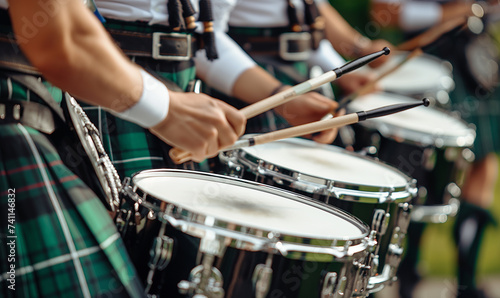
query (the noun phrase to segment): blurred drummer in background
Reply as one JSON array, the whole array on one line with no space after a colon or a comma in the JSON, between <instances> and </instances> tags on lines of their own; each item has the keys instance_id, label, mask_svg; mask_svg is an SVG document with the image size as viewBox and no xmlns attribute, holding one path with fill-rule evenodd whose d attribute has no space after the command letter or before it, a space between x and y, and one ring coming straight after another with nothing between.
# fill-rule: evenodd
<instances>
[{"instance_id":1,"label":"blurred drummer in background","mask_svg":"<svg viewBox=\"0 0 500 298\"><path fill-rule=\"evenodd\" d=\"M451 62L453 66L453 77L455 81L455 88L450 94L451 105L450 110L458 111L464 120L476 126L476 138L472 149L475 155L475 160L472 165L462 188L460 208L455 221L454 236L458 249L458 280L457 297L484 297L484 293L476 287L476 268L482 235L488 224L494 221L488 210L494 198L494 189L498 173L497 155L500 145L498 124L500 119L498 77L498 50L487 33L495 16L488 13L493 7L486 2L377 0L372 0L371 22L378 25L382 36L397 44L414 36L438 24L451 20L462 18L467 21L466 29L443 36L436 46L429 50L429 53ZM416 250L406 257L400 267L401 297L410 297L419 277L416 267L417 258L416 247L409 246L409 250ZM414 234L410 237L421 238Z\"/></svg>"},{"instance_id":2,"label":"blurred drummer in background","mask_svg":"<svg viewBox=\"0 0 500 298\"><path fill-rule=\"evenodd\" d=\"M280 80L284 84L264 95L269 96L320 74L341 66L347 62L332 48L332 43L349 58L355 58L381 50L386 46L391 47L389 43L381 41L371 41L355 31L325 0L306 1L302 0L288 0L275 1L259 0L255 1L245 0L213 0L215 13L214 24L216 36L226 32L235 41L264 69ZM222 89L215 87L223 80L230 84L235 76L221 76L222 73L229 74L242 67L241 63L237 65L224 64L224 56L220 55L222 59L209 61L200 55L195 59L202 79L208 87L207 92L230 103L236 107L241 108L256 100L255 95L258 84L238 84L245 75L243 71L233 85ZM298 116L308 113L303 107L312 106L313 102L310 98L308 105L306 101L294 100L275 109L249 120L247 127L247 133L271 131L291 125L297 125ZM337 88L338 94L354 92L370 80L370 75L353 72L345 75L333 83ZM334 91L328 86L323 86L316 95L316 106L320 109L321 102L325 97L333 99ZM324 143L331 143L333 137L315 136L314 140ZM293 49L288 52L279 41L286 40L290 48L296 47L300 50ZM371 63L377 65L384 62L384 56ZM219 50L227 46L221 44L217 44Z\"/></svg>"}]
</instances>

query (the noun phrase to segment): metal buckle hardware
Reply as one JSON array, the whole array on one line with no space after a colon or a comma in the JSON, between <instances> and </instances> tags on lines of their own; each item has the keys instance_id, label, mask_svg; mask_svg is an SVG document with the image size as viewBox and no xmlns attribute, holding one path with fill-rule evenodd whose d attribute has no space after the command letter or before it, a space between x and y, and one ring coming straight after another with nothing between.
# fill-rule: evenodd
<instances>
[{"instance_id":1,"label":"metal buckle hardware","mask_svg":"<svg viewBox=\"0 0 500 298\"><path fill-rule=\"evenodd\" d=\"M152 35L152 57L157 60L183 61L189 60L192 56L192 36L188 34L174 33L153 32ZM186 39L186 53L183 55L163 55L160 53L161 43L161 37L167 37L175 39Z\"/></svg>"},{"instance_id":2,"label":"metal buckle hardware","mask_svg":"<svg viewBox=\"0 0 500 298\"><path fill-rule=\"evenodd\" d=\"M287 33L282 33L279 37L279 53L281 58L287 61L303 61L309 59L311 52L311 34L307 32L289 32ZM309 46L306 50L298 52L289 52L289 41L306 42Z\"/></svg>"}]
</instances>

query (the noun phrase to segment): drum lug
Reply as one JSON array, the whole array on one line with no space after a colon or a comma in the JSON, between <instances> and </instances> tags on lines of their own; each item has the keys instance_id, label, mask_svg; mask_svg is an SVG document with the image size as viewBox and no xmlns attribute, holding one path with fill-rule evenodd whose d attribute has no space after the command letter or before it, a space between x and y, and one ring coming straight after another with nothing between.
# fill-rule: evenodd
<instances>
[{"instance_id":1,"label":"drum lug","mask_svg":"<svg viewBox=\"0 0 500 298\"><path fill-rule=\"evenodd\" d=\"M386 232L389 224L390 218L390 214L385 211L386 210L380 209L375 209L374 212L371 228L375 231L380 235L384 235Z\"/></svg>"},{"instance_id":2,"label":"drum lug","mask_svg":"<svg viewBox=\"0 0 500 298\"><path fill-rule=\"evenodd\" d=\"M321 298L329 298L335 292L337 277L337 273L333 272L328 272L325 276L321 293Z\"/></svg>"},{"instance_id":3,"label":"drum lug","mask_svg":"<svg viewBox=\"0 0 500 298\"><path fill-rule=\"evenodd\" d=\"M390 267L390 272L389 276L395 276L396 272L392 272L396 270L399 266L404 250L403 245L403 241L405 238L406 234L401 231L400 227L395 227L394 232L392 236L391 242L388 247L388 250L386 256L386 265Z\"/></svg>"},{"instance_id":4,"label":"drum lug","mask_svg":"<svg viewBox=\"0 0 500 298\"><path fill-rule=\"evenodd\" d=\"M148 294L153 284L153 278L156 271L165 269L171 260L173 248L173 239L161 234L154 239L152 247L150 250L150 259L148 263L149 271L146 280L145 290Z\"/></svg>"},{"instance_id":5,"label":"drum lug","mask_svg":"<svg viewBox=\"0 0 500 298\"><path fill-rule=\"evenodd\" d=\"M347 277L343 276L339 280L336 272L328 272L325 276L323 282L323 286L321 292L321 298L339 298L344 296L347 285Z\"/></svg>"},{"instance_id":6,"label":"drum lug","mask_svg":"<svg viewBox=\"0 0 500 298\"><path fill-rule=\"evenodd\" d=\"M398 205L399 209L397 220L397 224L393 232L391 240L386 257L387 261L386 263L391 267L391 270L396 270L399 266L404 250L403 246L403 242L406 236L407 231L410 221L410 213L412 209L412 205L406 202L407 203L401 203ZM391 274L395 274L395 272L391 272Z\"/></svg>"},{"instance_id":7,"label":"drum lug","mask_svg":"<svg viewBox=\"0 0 500 298\"><path fill-rule=\"evenodd\" d=\"M413 207L411 204L406 202L407 203L402 203L398 204L399 210L397 221L397 227L399 227L401 233L405 234L407 233L407 229L410 223L411 219L411 211Z\"/></svg>"},{"instance_id":8,"label":"drum lug","mask_svg":"<svg viewBox=\"0 0 500 298\"><path fill-rule=\"evenodd\" d=\"M237 162L238 158L237 159L238 150L234 150L236 151L222 152L219 154L219 158L225 166L226 170L228 176L239 178L242 178L244 173L244 168L241 164Z\"/></svg>"},{"instance_id":9,"label":"drum lug","mask_svg":"<svg viewBox=\"0 0 500 298\"><path fill-rule=\"evenodd\" d=\"M273 270L266 264L259 264L255 267L252 278L252 282L256 298L262 298L266 296L269 291L272 279Z\"/></svg>"},{"instance_id":10,"label":"drum lug","mask_svg":"<svg viewBox=\"0 0 500 298\"><path fill-rule=\"evenodd\" d=\"M368 254L368 256L363 260L362 258L360 261L356 261L353 263L358 269L358 273L356 276L354 286L354 290L356 291L356 295L362 295L367 289L369 280L372 275L373 269L372 254ZM363 261L367 262L368 263L363 263Z\"/></svg>"},{"instance_id":11,"label":"drum lug","mask_svg":"<svg viewBox=\"0 0 500 298\"><path fill-rule=\"evenodd\" d=\"M170 261L172 256L174 240L171 238L164 235L156 237L153 243L153 246L150 251L150 255L149 268L154 270L155 269L162 270L166 268Z\"/></svg>"}]
</instances>

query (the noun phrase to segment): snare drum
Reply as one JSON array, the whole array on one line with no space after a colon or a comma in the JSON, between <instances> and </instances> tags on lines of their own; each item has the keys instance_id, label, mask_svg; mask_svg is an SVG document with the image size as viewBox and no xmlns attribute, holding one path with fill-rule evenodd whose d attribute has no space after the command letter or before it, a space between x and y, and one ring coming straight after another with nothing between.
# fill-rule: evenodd
<instances>
[{"instance_id":1,"label":"snare drum","mask_svg":"<svg viewBox=\"0 0 500 298\"><path fill-rule=\"evenodd\" d=\"M221 175L181 170L146 170L136 174L127 181L123 189L124 204L134 207L121 209L117 222L139 273L145 282L149 294L157 294L161 297L202 294L208 297L350 297L356 293L365 296L370 268L368 264L371 252L375 247L375 240L369 238L369 229L362 221L338 209L312 200L306 197L269 186Z\"/></svg>"},{"instance_id":2,"label":"snare drum","mask_svg":"<svg viewBox=\"0 0 500 298\"><path fill-rule=\"evenodd\" d=\"M403 243L409 222L410 206L409 202L416 192L415 181L390 166L331 145L324 145L308 140L292 138L247 148L238 149L220 154L220 159L226 166L228 174L273 185L306 195L320 201L340 208L352 214L371 226L371 230L376 236L378 243L371 266L373 267L368 287L371 293L377 291L393 281L403 252Z\"/></svg>"},{"instance_id":3,"label":"snare drum","mask_svg":"<svg viewBox=\"0 0 500 298\"><path fill-rule=\"evenodd\" d=\"M419 222L430 222L439 223L444 222L457 211L461 185L468 165L473 159L473 153L469 149L475 138L475 130L463 121L449 113L436 108L427 107L418 107L403 112L361 122L354 126L356 134L356 150L360 150L364 147L375 146L378 158L392 165L417 180L419 187L419 195L412 212L412 220ZM414 102L413 98L386 93L373 93L356 99L348 106L348 110L356 111L365 110L387 105Z\"/></svg>"},{"instance_id":4,"label":"snare drum","mask_svg":"<svg viewBox=\"0 0 500 298\"><path fill-rule=\"evenodd\" d=\"M422 54L407 61L396 70L380 80L378 83L379 88L387 92L399 94L420 99L424 97L430 97L436 100L438 104L444 106L449 104L449 93L454 89L455 85L452 73L452 67L450 63L428 54ZM383 73L399 63L409 54L405 52L401 53L391 53L391 57L388 62L373 71Z\"/></svg>"}]
</instances>

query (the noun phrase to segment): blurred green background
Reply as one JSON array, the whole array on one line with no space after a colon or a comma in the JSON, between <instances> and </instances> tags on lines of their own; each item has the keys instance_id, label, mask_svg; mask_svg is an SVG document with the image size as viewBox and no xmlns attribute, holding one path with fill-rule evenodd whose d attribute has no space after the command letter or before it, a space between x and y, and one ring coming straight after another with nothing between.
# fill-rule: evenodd
<instances>
[{"instance_id":1,"label":"blurred green background","mask_svg":"<svg viewBox=\"0 0 500 298\"><path fill-rule=\"evenodd\" d=\"M454 218L452 218L445 223L441 224L430 224L425 231L422 239L421 252L419 267L424 276L435 277L454 277L456 270L456 248L452 236L452 231ZM478 278L490 276L500 276L500 226L489 225L485 231L478 264ZM500 177L496 183L495 198L493 205L490 210L493 214L497 222L500 223Z\"/></svg>"},{"instance_id":2,"label":"blurred green background","mask_svg":"<svg viewBox=\"0 0 500 298\"><path fill-rule=\"evenodd\" d=\"M422 239L419 265L419 269L424 277L435 278L455 278L457 251L452 236L452 231L455 219L451 218L445 224L429 224L426 229ZM500 278L500 176L496 186L494 203L490 210L499 224L497 227L490 225L485 232L478 265L478 279L495 276ZM395 37L394 32L385 32L371 20L370 11L370 0L357 0L353 1L337 0L330 0L330 2L337 10L353 27L366 36L372 39L381 38L388 38ZM500 50L500 21L489 27L489 32L497 44L498 49Z\"/></svg>"}]
</instances>

